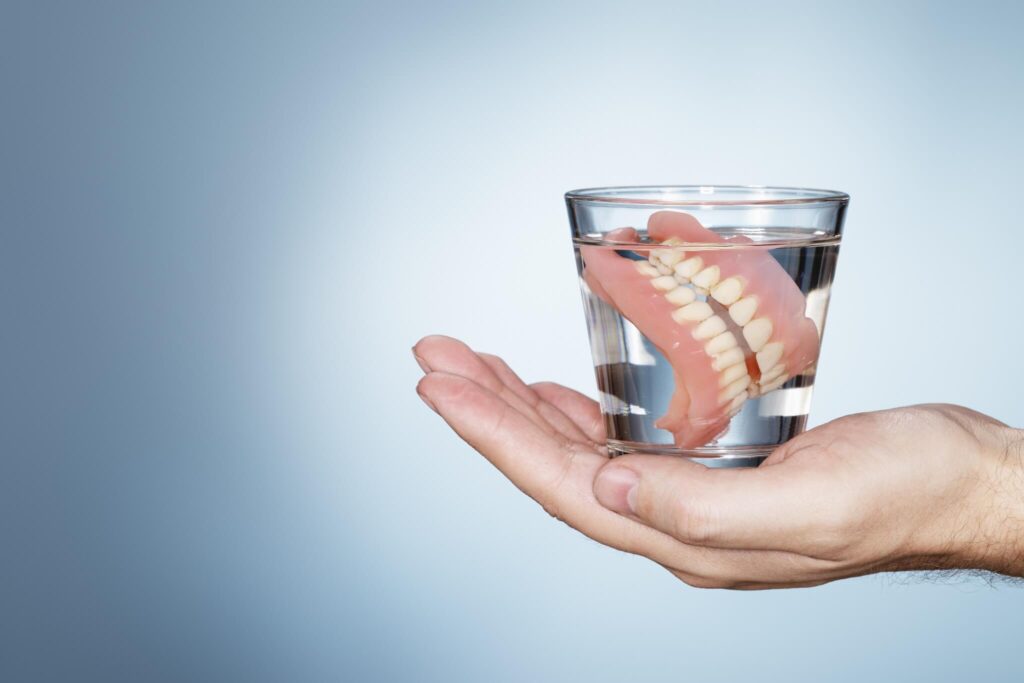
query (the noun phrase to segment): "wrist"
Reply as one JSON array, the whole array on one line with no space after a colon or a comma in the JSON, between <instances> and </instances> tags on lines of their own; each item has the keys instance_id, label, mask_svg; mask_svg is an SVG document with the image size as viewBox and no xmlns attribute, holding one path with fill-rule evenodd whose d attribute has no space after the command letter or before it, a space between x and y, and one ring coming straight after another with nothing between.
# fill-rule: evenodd
<instances>
[{"instance_id":1,"label":"wrist","mask_svg":"<svg viewBox=\"0 0 1024 683\"><path fill-rule=\"evenodd\" d=\"M1024 577L1024 430L993 425L993 439L983 439L983 476L974 496L973 507L976 512L976 523L979 533L965 543L966 566L984 569L1013 576Z\"/></svg>"}]
</instances>

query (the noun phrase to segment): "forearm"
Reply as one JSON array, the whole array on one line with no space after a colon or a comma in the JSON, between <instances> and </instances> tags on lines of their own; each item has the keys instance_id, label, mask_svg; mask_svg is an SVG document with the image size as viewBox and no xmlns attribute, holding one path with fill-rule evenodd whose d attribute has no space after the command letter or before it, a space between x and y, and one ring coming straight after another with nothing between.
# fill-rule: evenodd
<instances>
[{"instance_id":1,"label":"forearm","mask_svg":"<svg viewBox=\"0 0 1024 683\"><path fill-rule=\"evenodd\" d=\"M972 539L966 540L960 551L967 565L1015 577L1024 577L1024 430L999 426L992 427L991 438L979 439L985 448L986 473L983 485L979 486L974 504L976 524L980 532Z\"/></svg>"}]
</instances>

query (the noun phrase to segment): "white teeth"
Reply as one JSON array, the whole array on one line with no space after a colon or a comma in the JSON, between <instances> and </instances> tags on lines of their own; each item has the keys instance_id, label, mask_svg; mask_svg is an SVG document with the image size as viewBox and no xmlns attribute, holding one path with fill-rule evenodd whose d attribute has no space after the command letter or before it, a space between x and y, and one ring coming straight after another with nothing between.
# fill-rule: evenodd
<instances>
[{"instance_id":1,"label":"white teeth","mask_svg":"<svg viewBox=\"0 0 1024 683\"><path fill-rule=\"evenodd\" d=\"M669 275L662 275L652 279L651 282L654 287L661 291L669 291L674 289L678 286L674 278Z\"/></svg>"},{"instance_id":2,"label":"white teeth","mask_svg":"<svg viewBox=\"0 0 1024 683\"><path fill-rule=\"evenodd\" d=\"M664 276L671 276L673 272L672 268L661 263L657 263L655 266L659 273Z\"/></svg>"},{"instance_id":3,"label":"white teeth","mask_svg":"<svg viewBox=\"0 0 1024 683\"><path fill-rule=\"evenodd\" d=\"M720 373L719 380L719 386L722 387L726 386L737 379L748 374L747 372L746 363L730 366Z\"/></svg>"},{"instance_id":4,"label":"white teeth","mask_svg":"<svg viewBox=\"0 0 1024 683\"><path fill-rule=\"evenodd\" d=\"M764 394L772 391L781 387L790 377L785 374L780 377L766 385L761 387L761 393Z\"/></svg>"},{"instance_id":5,"label":"white teeth","mask_svg":"<svg viewBox=\"0 0 1024 683\"><path fill-rule=\"evenodd\" d=\"M735 323L741 327L747 324L752 318L757 309L758 303L757 297L751 296L741 299L730 306L729 311L730 315Z\"/></svg>"},{"instance_id":6,"label":"white teeth","mask_svg":"<svg viewBox=\"0 0 1024 683\"><path fill-rule=\"evenodd\" d=\"M688 322L701 322L712 316L713 312L711 308L706 302L700 301L695 301L673 312L672 316L675 321L681 324Z\"/></svg>"},{"instance_id":7,"label":"white teeth","mask_svg":"<svg viewBox=\"0 0 1024 683\"><path fill-rule=\"evenodd\" d=\"M709 356L713 356L733 347L737 346L737 342L734 336L731 332L722 332L710 340L705 346L705 351ZM701 325L711 320L710 318Z\"/></svg>"},{"instance_id":8,"label":"white teeth","mask_svg":"<svg viewBox=\"0 0 1024 683\"><path fill-rule=\"evenodd\" d=\"M770 338L773 330L772 322L767 318L759 318L750 322L743 327L743 335L752 351L756 353L763 348Z\"/></svg>"},{"instance_id":9,"label":"white teeth","mask_svg":"<svg viewBox=\"0 0 1024 683\"><path fill-rule=\"evenodd\" d=\"M685 258L685 252L680 249L660 249L659 260L666 266L672 268Z\"/></svg>"},{"instance_id":10,"label":"white teeth","mask_svg":"<svg viewBox=\"0 0 1024 683\"><path fill-rule=\"evenodd\" d=\"M695 301L696 297L695 291L691 288L684 286L677 286L666 294L665 298L671 303L677 306L684 306Z\"/></svg>"},{"instance_id":11,"label":"white teeth","mask_svg":"<svg viewBox=\"0 0 1024 683\"><path fill-rule=\"evenodd\" d=\"M646 261L635 261L635 266L638 271L639 272L647 277L653 278L659 276L660 274L655 266Z\"/></svg>"},{"instance_id":12,"label":"white teeth","mask_svg":"<svg viewBox=\"0 0 1024 683\"><path fill-rule=\"evenodd\" d=\"M731 366L744 362L744 355L741 349L734 347L712 358L712 366L714 370L719 372Z\"/></svg>"},{"instance_id":13,"label":"white teeth","mask_svg":"<svg viewBox=\"0 0 1024 683\"><path fill-rule=\"evenodd\" d=\"M723 404L730 401L735 397L741 393L746 394L746 389L750 383L750 379L749 375L745 375L729 384L719 395L719 404Z\"/></svg>"},{"instance_id":14,"label":"white teeth","mask_svg":"<svg viewBox=\"0 0 1024 683\"><path fill-rule=\"evenodd\" d=\"M762 384L769 384L785 373L785 364L779 363L766 373L763 373L759 381Z\"/></svg>"},{"instance_id":15,"label":"white teeth","mask_svg":"<svg viewBox=\"0 0 1024 683\"><path fill-rule=\"evenodd\" d=\"M702 257L696 256L685 260L674 267L674 271L678 279L682 277L681 282L685 284L686 282L700 271L703 265Z\"/></svg>"},{"instance_id":16,"label":"white teeth","mask_svg":"<svg viewBox=\"0 0 1024 683\"><path fill-rule=\"evenodd\" d=\"M734 397L728 408L728 414L730 418L738 414L748 397L747 393L741 393Z\"/></svg>"},{"instance_id":17,"label":"white teeth","mask_svg":"<svg viewBox=\"0 0 1024 683\"><path fill-rule=\"evenodd\" d=\"M724 305L728 306L736 302L741 296L743 287L742 283L737 277L730 277L715 285L711 291L711 295L715 300Z\"/></svg>"},{"instance_id":18,"label":"white teeth","mask_svg":"<svg viewBox=\"0 0 1024 683\"><path fill-rule=\"evenodd\" d=\"M762 373L766 373L774 367L782 357L784 346L781 342L774 342L764 346L762 350L756 353L756 357L758 365Z\"/></svg>"},{"instance_id":19,"label":"white teeth","mask_svg":"<svg viewBox=\"0 0 1024 683\"><path fill-rule=\"evenodd\" d=\"M716 285L720 278L720 269L716 264L702 270L691 278L694 285L703 289L708 290Z\"/></svg>"},{"instance_id":20,"label":"white teeth","mask_svg":"<svg viewBox=\"0 0 1024 683\"><path fill-rule=\"evenodd\" d=\"M701 340L710 339L717 336L726 331L727 327L726 323L718 316L712 316L701 322L693 332L694 338Z\"/></svg>"}]
</instances>

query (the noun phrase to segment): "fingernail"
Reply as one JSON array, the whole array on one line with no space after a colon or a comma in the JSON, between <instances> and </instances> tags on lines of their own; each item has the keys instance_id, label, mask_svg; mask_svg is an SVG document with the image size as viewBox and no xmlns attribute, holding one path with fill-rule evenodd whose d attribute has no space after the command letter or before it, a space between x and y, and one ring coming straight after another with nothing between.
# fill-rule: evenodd
<instances>
[{"instance_id":1,"label":"fingernail","mask_svg":"<svg viewBox=\"0 0 1024 683\"><path fill-rule=\"evenodd\" d=\"M426 374L432 371L431 369L424 359L417 354L414 347L412 350L412 352L417 363Z\"/></svg>"},{"instance_id":2,"label":"fingernail","mask_svg":"<svg viewBox=\"0 0 1024 683\"><path fill-rule=\"evenodd\" d=\"M607 466L599 472L594 484L594 493L597 499L604 507L621 514L630 514L635 511L636 491L639 480L638 475L633 471L625 467Z\"/></svg>"}]
</instances>

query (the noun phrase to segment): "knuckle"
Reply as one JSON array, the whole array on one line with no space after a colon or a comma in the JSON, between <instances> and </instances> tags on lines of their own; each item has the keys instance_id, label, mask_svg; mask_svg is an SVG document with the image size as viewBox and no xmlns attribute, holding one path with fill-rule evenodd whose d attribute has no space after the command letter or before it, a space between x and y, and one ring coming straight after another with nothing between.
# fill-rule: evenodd
<instances>
[{"instance_id":1,"label":"knuckle","mask_svg":"<svg viewBox=\"0 0 1024 683\"><path fill-rule=\"evenodd\" d=\"M712 506L707 503L696 498L680 498L675 501L672 512L672 534L678 539L688 544L695 545L706 545L715 539L717 535L717 528L716 515Z\"/></svg>"}]
</instances>

